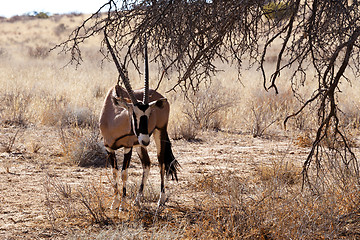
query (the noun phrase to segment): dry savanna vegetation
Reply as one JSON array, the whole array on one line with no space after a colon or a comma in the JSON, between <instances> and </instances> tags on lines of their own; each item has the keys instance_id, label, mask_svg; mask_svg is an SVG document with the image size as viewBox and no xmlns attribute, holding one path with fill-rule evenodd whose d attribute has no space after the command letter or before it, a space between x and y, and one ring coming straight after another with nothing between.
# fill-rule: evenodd
<instances>
[{"instance_id":1,"label":"dry savanna vegetation","mask_svg":"<svg viewBox=\"0 0 360 240\"><path fill-rule=\"evenodd\" d=\"M256 68L245 68L239 77L236 70L219 61L220 72L199 91L186 97L181 91L169 91L177 80L175 73L173 81L162 81L159 90L166 95L171 105L169 132L175 156L182 166L178 182L167 181L167 201L164 208L156 208L160 188L155 146L152 142L149 148L152 167L141 208L133 204L142 174L140 161L135 153L130 166L127 206L122 212L115 212L110 209L113 193L111 182L112 174L106 166L106 157L97 123L104 97L108 89L117 82L117 72L112 62L104 59L100 52L101 36L88 39L82 48L84 61L78 66L68 65L69 56L49 49L66 39L74 28L88 16L70 14L52 16L48 18L18 17L0 20L0 197L0 239L7 239L358 239L360 235L360 218L359 209L360 191L357 178L351 174L337 161L326 161L311 186L302 184L302 167L314 139L317 118L311 106L297 116L289 120L285 129L283 125L284 118L298 110L301 104L294 96L285 73L280 76L278 86L279 94L263 91L261 75ZM360 85L353 80L351 86L347 81L341 84L343 94L339 94L342 124L341 128L348 138L354 152L358 157L360 102L359 95ZM163 71L150 62L150 86L155 88ZM134 88L142 88L142 76L130 69L129 76ZM311 94L305 86L297 92L307 97ZM277 62L269 56L266 60L269 66ZM118 159L122 159L122 151L118 150ZM276 43L270 51L278 51Z\"/></svg>"}]
</instances>

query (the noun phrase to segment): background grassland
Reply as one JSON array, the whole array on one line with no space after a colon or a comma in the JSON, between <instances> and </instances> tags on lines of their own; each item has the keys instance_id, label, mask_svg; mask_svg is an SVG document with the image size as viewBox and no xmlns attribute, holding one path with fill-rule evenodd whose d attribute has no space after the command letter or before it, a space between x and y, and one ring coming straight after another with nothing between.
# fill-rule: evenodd
<instances>
[{"instance_id":1,"label":"background grassland","mask_svg":"<svg viewBox=\"0 0 360 240\"><path fill-rule=\"evenodd\" d=\"M16 21L3 20L0 39L1 80L3 100L7 99L7 104L12 106L8 109L2 111L2 120L12 116L25 118L30 123L53 124L55 119L63 119L58 116L52 116L51 111L55 105L67 118L67 114L80 114L84 111L88 111L98 117L104 96L109 88L116 82L117 78L116 70L112 63L107 61L101 61L103 56L99 53L101 36L86 41L82 49L84 62L78 67L67 65L70 56L60 53L60 49L49 52L50 48L65 40L74 28L81 23L85 16L64 15L51 17L47 19L29 18L23 17ZM246 71L239 77L235 69L228 66L221 66L222 72L215 76L211 84L206 85L196 96L191 96L187 101L181 92L171 92L166 96L170 99L172 106L172 119L176 121L169 126L177 126L169 132L178 136L180 129L202 128L218 128L244 132L255 132L254 135L263 134L262 130L270 125L277 128L280 124L271 124L279 121L281 117L293 110L295 102L285 82L281 88L282 95L286 97L290 104L284 104L284 97L275 97L272 92L268 93L261 88L261 81L260 74L256 70ZM142 76L133 70L128 72L134 88L142 88ZM157 66L150 66L153 70L150 77L151 85L155 87L160 76ZM164 92L170 89L177 80L173 79L160 85L160 91ZM287 107L286 112L278 108L277 104ZM11 101L11 96L20 96L16 102ZM21 107L21 116L17 116ZM209 112L207 116L200 115ZM187 126L190 121L192 126ZM275 116L270 116L275 112Z\"/></svg>"},{"instance_id":2,"label":"background grassland","mask_svg":"<svg viewBox=\"0 0 360 240\"><path fill-rule=\"evenodd\" d=\"M158 197L157 186L150 186L145 194L146 206L140 209L129 204L129 210L117 215L107 209L111 202L112 189L109 185L91 181L76 185L67 182L66 178L58 179L50 174L43 183L47 219L52 229L50 237L102 239L217 239L355 239L360 235L359 220L359 188L357 179L338 168L334 173L329 165L323 169L331 171L314 184L313 189L302 189L301 164L306 154L294 160L296 154L287 148L273 151L264 159L260 156L267 150L266 146L249 156L245 161L254 162L251 173L242 175L234 168L227 168L230 164L241 165L237 160L236 151L246 152L251 146L243 146L242 150L235 150L242 142L254 143L254 137L280 143L287 142L303 152L311 145L316 124L316 113L313 105L288 123L286 131L283 126L284 118L299 109L300 103L293 95L287 73L282 74L279 84L280 95L263 90L260 73L256 69L244 70L239 77L234 68L219 63L222 71L197 93L185 99L182 92L170 92L166 94L171 104L169 131L178 155L189 150L192 156L199 148L198 141L207 146L198 160L193 160L197 166L190 170L185 166L183 175L186 180L180 188L192 196L192 200L170 202L167 208L158 211L155 206ZM112 62L101 61L103 57L99 52L101 37L91 39L83 45L83 62L78 66L67 65L70 56L59 53L59 49L49 52L50 48L66 39L71 32L87 16L63 15L42 19L23 17L0 21L0 124L3 134L0 140L3 153L20 153L43 165L54 164L47 159L55 159L64 167L105 165L106 161L97 127L97 121L107 90L117 82L117 72ZM357 152L360 106L359 85L353 77L353 85L343 82L342 89L344 93L340 95L343 125ZM15 164L8 155L2 155L0 164L7 174L11 174L11 167ZM142 88L142 76L133 70L128 72L134 88ZM150 83L152 87L156 86L161 70L151 63ZM300 88L300 97L311 97L311 85L316 83L310 83ZM176 79L161 83L160 92L164 93L176 83ZM207 156L216 152L220 158L211 163L206 162ZM136 184L130 184L129 195L132 200L136 194ZM275 57L268 57L269 70L273 65ZM104 179L106 170L97 170ZM204 172L207 167L216 169L212 172ZM20 141L26 145L26 151L20 147ZM223 160L223 169L217 161ZM277 49L275 45L273 49L274 56ZM181 206L181 202L191 202ZM56 142L56 146L47 143Z\"/></svg>"}]
</instances>

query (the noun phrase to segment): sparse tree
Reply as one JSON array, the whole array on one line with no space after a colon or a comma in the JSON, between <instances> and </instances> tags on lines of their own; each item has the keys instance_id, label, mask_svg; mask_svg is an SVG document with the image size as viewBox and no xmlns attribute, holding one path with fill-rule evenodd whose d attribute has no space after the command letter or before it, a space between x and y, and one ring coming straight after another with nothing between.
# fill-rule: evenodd
<instances>
[{"instance_id":1,"label":"sparse tree","mask_svg":"<svg viewBox=\"0 0 360 240\"><path fill-rule=\"evenodd\" d=\"M360 3L356 0L331 0L327 1L311 0L286 0L280 1L258 0L153 0L114 1L110 0L72 32L68 40L61 44L63 50L71 52L72 60L79 64L82 59L80 47L81 43L95 34L101 34L105 31L110 38L124 69L133 64L140 72L139 64L143 58L143 44L145 37L151 46L151 61L158 63L168 78L170 72L177 73L177 80L173 85L172 90L181 89L185 92L198 90L202 82L208 82L218 70L214 63L219 60L238 67L239 75L244 60L249 61L251 66L257 66L261 70L265 89L278 92L277 81L284 69L291 69L292 73L290 80L294 93L304 105L297 112L285 119L285 123L311 105L317 105L318 126L315 138L303 170L304 180L308 180L308 171L311 164L315 163L317 171L321 170L322 161L327 158L337 159L338 163L353 173L359 173L355 155L351 149L345 136L340 127L338 100L336 96L340 93L339 83L344 80L351 81L344 73L348 68L357 78L360 73L359 37L360 33ZM265 71L266 60L270 47L276 42L281 42L281 47L277 55L275 67L270 73ZM297 93L298 87L315 80L318 84L310 99L301 99ZM336 142L343 142L325 148L322 143L326 139L331 139ZM107 57L107 50L103 48L104 57Z\"/></svg>"}]
</instances>

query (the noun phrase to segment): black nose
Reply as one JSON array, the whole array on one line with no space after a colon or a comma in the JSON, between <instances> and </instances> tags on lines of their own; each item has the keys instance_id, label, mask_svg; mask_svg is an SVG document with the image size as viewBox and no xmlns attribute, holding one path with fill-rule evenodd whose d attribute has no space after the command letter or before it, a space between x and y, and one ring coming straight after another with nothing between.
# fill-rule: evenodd
<instances>
[{"instance_id":1,"label":"black nose","mask_svg":"<svg viewBox=\"0 0 360 240\"><path fill-rule=\"evenodd\" d=\"M149 142L147 141L141 141L141 144L145 146L148 146L149 144Z\"/></svg>"}]
</instances>

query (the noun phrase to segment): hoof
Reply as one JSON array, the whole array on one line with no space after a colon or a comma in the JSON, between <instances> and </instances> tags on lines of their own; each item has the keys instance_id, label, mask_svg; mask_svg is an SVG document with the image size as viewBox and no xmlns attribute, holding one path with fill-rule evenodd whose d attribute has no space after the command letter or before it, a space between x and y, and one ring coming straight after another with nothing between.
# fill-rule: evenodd
<instances>
[{"instance_id":1,"label":"hoof","mask_svg":"<svg viewBox=\"0 0 360 240\"><path fill-rule=\"evenodd\" d=\"M119 207L119 212L121 212L126 211L127 207L125 206L127 206L127 202L124 196L121 201L120 208Z\"/></svg>"},{"instance_id":2,"label":"hoof","mask_svg":"<svg viewBox=\"0 0 360 240\"><path fill-rule=\"evenodd\" d=\"M161 192L160 197L158 201L158 207L164 206L166 201L165 193L162 193Z\"/></svg>"}]
</instances>

